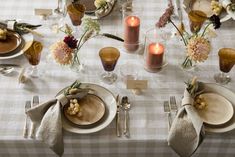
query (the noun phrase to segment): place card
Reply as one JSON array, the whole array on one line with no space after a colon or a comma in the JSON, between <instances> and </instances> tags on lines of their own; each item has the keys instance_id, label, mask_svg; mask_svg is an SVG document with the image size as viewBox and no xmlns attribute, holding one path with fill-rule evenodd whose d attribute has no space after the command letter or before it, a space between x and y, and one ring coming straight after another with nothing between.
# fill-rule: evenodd
<instances>
[{"instance_id":1,"label":"place card","mask_svg":"<svg viewBox=\"0 0 235 157\"><path fill-rule=\"evenodd\" d=\"M127 85L127 89L147 89L148 87L148 80L127 80L127 84L125 85Z\"/></svg>"},{"instance_id":2,"label":"place card","mask_svg":"<svg viewBox=\"0 0 235 157\"><path fill-rule=\"evenodd\" d=\"M47 16L52 15L52 9L35 9L34 12L35 15L43 16Z\"/></svg>"}]
</instances>

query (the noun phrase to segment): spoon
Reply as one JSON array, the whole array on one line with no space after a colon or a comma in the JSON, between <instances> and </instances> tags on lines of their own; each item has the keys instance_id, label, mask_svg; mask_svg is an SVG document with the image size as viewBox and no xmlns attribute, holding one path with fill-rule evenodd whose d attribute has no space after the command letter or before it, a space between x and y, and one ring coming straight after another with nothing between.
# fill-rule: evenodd
<instances>
[{"instance_id":1,"label":"spoon","mask_svg":"<svg viewBox=\"0 0 235 157\"><path fill-rule=\"evenodd\" d=\"M0 67L0 73L4 75L8 74L12 72L13 72L14 68L14 67L9 66L7 67Z\"/></svg>"},{"instance_id":2,"label":"spoon","mask_svg":"<svg viewBox=\"0 0 235 157\"><path fill-rule=\"evenodd\" d=\"M124 110L124 116L125 114L124 123L124 128L123 132L126 137L129 137L130 136L129 127L129 112L128 112L131 107L131 105L129 101L127 96L124 96L122 99L122 106Z\"/></svg>"}]
</instances>

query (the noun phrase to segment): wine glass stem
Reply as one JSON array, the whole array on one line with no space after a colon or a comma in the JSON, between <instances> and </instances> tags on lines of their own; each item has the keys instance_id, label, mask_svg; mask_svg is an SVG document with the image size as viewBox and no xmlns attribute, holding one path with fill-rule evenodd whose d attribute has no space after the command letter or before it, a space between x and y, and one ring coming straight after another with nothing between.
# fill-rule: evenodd
<instances>
[{"instance_id":1,"label":"wine glass stem","mask_svg":"<svg viewBox=\"0 0 235 157\"><path fill-rule=\"evenodd\" d=\"M37 66L32 66L31 76L34 77L38 77L38 71Z\"/></svg>"}]
</instances>

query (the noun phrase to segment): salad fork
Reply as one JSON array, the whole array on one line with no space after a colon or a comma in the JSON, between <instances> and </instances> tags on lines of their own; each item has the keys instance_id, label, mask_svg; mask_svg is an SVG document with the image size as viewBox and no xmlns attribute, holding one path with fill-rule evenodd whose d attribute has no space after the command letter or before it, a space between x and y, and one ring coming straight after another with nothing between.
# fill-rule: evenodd
<instances>
[{"instance_id":1,"label":"salad fork","mask_svg":"<svg viewBox=\"0 0 235 157\"><path fill-rule=\"evenodd\" d=\"M30 134L30 138L35 138L35 127L36 129L35 123L32 122L31 125ZM32 105L31 107L37 106L39 103L39 96L33 96Z\"/></svg>"},{"instance_id":2,"label":"salad fork","mask_svg":"<svg viewBox=\"0 0 235 157\"><path fill-rule=\"evenodd\" d=\"M163 105L164 109L164 111L167 115L168 129L169 132L171 125L171 113L169 103L168 101L164 101Z\"/></svg>"},{"instance_id":3,"label":"salad fork","mask_svg":"<svg viewBox=\"0 0 235 157\"><path fill-rule=\"evenodd\" d=\"M175 96L170 96L170 109L173 113L174 112L175 115L174 116L177 114L178 110L177 103L176 105L176 100Z\"/></svg>"}]
</instances>

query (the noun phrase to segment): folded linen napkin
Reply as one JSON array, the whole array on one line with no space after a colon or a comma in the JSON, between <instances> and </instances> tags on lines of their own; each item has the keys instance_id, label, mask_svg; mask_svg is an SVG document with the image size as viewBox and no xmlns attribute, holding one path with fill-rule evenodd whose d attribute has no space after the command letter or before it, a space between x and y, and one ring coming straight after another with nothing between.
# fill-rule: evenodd
<instances>
[{"instance_id":1,"label":"folded linen napkin","mask_svg":"<svg viewBox=\"0 0 235 157\"><path fill-rule=\"evenodd\" d=\"M184 92L184 96L182 102L182 107L178 112L173 122L169 132L168 139L168 143L176 153L180 155L182 157L188 157L192 155L197 149L203 140L205 133L203 125L203 122L197 113L194 107L192 106L194 101L192 97L192 93L190 93L187 89L189 88L186 88ZM196 92L195 90L194 93L200 92L198 88Z\"/></svg>"},{"instance_id":2,"label":"folded linen napkin","mask_svg":"<svg viewBox=\"0 0 235 157\"><path fill-rule=\"evenodd\" d=\"M57 96L53 99L47 102L38 105L30 109L25 113L29 116L33 123L37 125L39 125L38 129L36 133L36 139L41 140L51 148L57 155L62 156L64 151L63 139L62 122L61 116L63 108L63 106L67 104L68 103L70 99L74 98L81 99L87 95L88 91L88 90L84 89L80 89L76 94L63 93ZM76 89L79 85L81 84L77 84ZM70 88L73 89L75 88Z\"/></svg>"}]
</instances>

